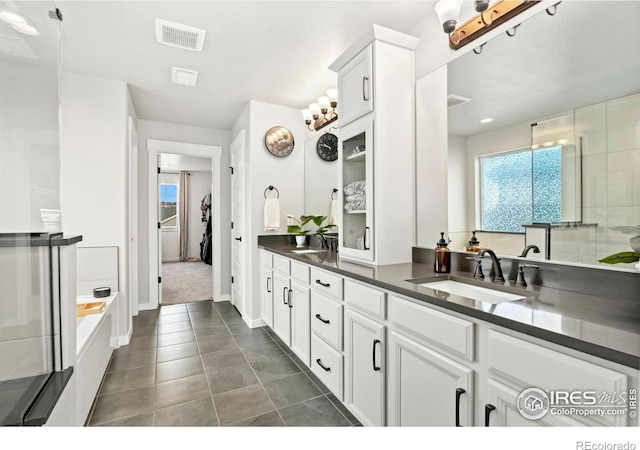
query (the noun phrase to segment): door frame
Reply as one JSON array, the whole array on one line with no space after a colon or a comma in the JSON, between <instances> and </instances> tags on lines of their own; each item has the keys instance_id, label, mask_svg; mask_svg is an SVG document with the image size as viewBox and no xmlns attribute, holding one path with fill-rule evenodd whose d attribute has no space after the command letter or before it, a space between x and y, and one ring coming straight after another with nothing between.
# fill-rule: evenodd
<instances>
[{"instance_id":1,"label":"door frame","mask_svg":"<svg viewBox=\"0 0 640 450\"><path fill-rule=\"evenodd\" d=\"M231 239L237 234L245 239L244 243L240 246L240 251L242 259L241 264L241 275L240 279L241 285L240 290L242 294L240 301L240 305L235 305L243 317L247 317L248 312L246 306L252 304L246 300L247 295L250 291L248 285L250 284L246 281L248 256L246 241L246 224L248 217L246 213L247 209L245 192L243 192L243 199L242 224L238 229L234 223L234 229L230 230L230 238L231 246L230 263L231 275L234 274L233 270L234 256L233 249L234 243ZM233 155L239 152L242 165L242 170L240 170L240 179L236 181L232 179L232 183L238 183L244 190L245 186L245 177L244 173L245 167L245 131L243 128L230 144L230 163L233 167ZM230 190L231 219L233 222L233 190L231 185ZM233 286L231 286L230 296L233 301ZM237 174L232 174L233 178Z\"/></svg>"},{"instance_id":2,"label":"door frame","mask_svg":"<svg viewBox=\"0 0 640 450\"><path fill-rule=\"evenodd\" d=\"M227 299L222 297L222 258L221 245L223 237L221 223L221 192L222 188L221 177L221 167L222 147L213 145L195 144L181 142L147 139L148 159L148 210L149 252L149 309L156 309L159 304L159 285L157 281L159 274L158 262L160 257L159 252L157 234L158 200L157 177L157 162L158 154L164 153L211 158L212 184L211 188L212 198L212 270L213 288L212 297L214 301L222 301Z\"/></svg>"}]
</instances>

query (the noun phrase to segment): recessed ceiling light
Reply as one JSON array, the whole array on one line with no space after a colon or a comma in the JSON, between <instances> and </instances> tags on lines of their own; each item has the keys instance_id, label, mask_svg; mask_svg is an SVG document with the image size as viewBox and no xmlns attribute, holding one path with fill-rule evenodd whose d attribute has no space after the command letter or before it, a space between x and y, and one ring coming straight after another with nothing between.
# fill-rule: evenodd
<instances>
[{"instance_id":1,"label":"recessed ceiling light","mask_svg":"<svg viewBox=\"0 0 640 450\"><path fill-rule=\"evenodd\" d=\"M18 13L12 11L4 10L0 12L0 19L12 25L28 24L28 23L25 17Z\"/></svg>"},{"instance_id":2,"label":"recessed ceiling light","mask_svg":"<svg viewBox=\"0 0 640 450\"><path fill-rule=\"evenodd\" d=\"M481 123L485 124L488 123L492 122L495 119L491 118L483 118L485 119L481 119L480 122Z\"/></svg>"}]
</instances>

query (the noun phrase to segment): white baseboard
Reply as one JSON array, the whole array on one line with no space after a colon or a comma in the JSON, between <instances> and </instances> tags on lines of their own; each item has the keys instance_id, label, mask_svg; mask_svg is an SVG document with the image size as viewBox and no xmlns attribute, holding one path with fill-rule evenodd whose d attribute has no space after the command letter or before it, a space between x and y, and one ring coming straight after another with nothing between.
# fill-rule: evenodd
<instances>
[{"instance_id":1,"label":"white baseboard","mask_svg":"<svg viewBox=\"0 0 640 450\"><path fill-rule=\"evenodd\" d=\"M245 321L250 328L255 328L265 326L266 324L263 319L252 319L254 320Z\"/></svg>"},{"instance_id":2,"label":"white baseboard","mask_svg":"<svg viewBox=\"0 0 640 450\"><path fill-rule=\"evenodd\" d=\"M229 301L231 300L231 298L230 294L223 294L225 295L221 295L219 298L215 299L214 298L214 302L218 302Z\"/></svg>"},{"instance_id":3,"label":"white baseboard","mask_svg":"<svg viewBox=\"0 0 640 450\"><path fill-rule=\"evenodd\" d=\"M132 337L133 330L133 326L131 326L128 331L125 335L120 335L119 338L118 346L124 346L129 344Z\"/></svg>"},{"instance_id":4,"label":"white baseboard","mask_svg":"<svg viewBox=\"0 0 640 450\"><path fill-rule=\"evenodd\" d=\"M157 309L157 305L155 305L151 303L141 303L143 304L139 304L138 307L139 312L145 310L152 310Z\"/></svg>"}]
</instances>

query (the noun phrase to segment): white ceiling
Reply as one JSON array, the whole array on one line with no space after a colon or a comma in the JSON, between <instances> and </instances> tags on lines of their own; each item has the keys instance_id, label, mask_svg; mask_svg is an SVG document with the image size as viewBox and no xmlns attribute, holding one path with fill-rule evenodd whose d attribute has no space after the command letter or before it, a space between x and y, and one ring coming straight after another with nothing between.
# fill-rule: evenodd
<instances>
[{"instance_id":1,"label":"white ceiling","mask_svg":"<svg viewBox=\"0 0 640 450\"><path fill-rule=\"evenodd\" d=\"M249 99L303 109L329 88L336 87L336 75L327 68L344 50L375 24L406 33L427 15L434 14L435 1L234 1L67 1L55 2L63 14L61 50L63 70L112 79L125 80L128 84L139 118L220 129L230 129ZM162 45L156 42L154 26L157 18L205 29L206 35L203 52L198 53ZM171 66L199 70L198 85L194 88L170 83Z\"/></svg>"},{"instance_id":2,"label":"white ceiling","mask_svg":"<svg viewBox=\"0 0 640 450\"><path fill-rule=\"evenodd\" d=\"M511 37L501 34L487 43L478 56L471 51L448 65L448 92L471 98L471 102L449 109L449 134L466 136L520 122L541 120L551 114L563 113L574 109L640 91L640 27L636 24L640 18L640 1L565 1L558 5L556 16L549 16L543 11L523 23L516 31L516 36ZM491 124L485 125L478 123L485 116L496 119Z\"/></svg>"}]
</instances>

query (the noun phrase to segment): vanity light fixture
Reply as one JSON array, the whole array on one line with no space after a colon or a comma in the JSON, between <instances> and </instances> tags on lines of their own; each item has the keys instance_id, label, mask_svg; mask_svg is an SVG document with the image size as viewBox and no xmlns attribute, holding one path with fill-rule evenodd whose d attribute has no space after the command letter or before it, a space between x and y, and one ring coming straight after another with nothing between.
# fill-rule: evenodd
<instances>
[{"instance_id":1,"label":"vanity light fixture","mask_svg":"<svg viewBox=\"0 0 640 450\"><path fill-rule=\"evenodd\" d=\"M439 0L435 7L436 12L443 27L444 32L448 34L450 48L456 50L471 42L489 31L538 3L541 0L499 0L494 4L490 6L488 1L482 0L474 0L474 7L478 14L457 28L456 27L462 0ZM515 35L515 26L507 34L511 36Z\"/></svg>"},{"instance_id":2,"label":"vanity light fixture","mask_svg":"<svg viewBox=\"0 0 640 450\"><path fill-rule=\"evenodd\" d=\"M38 31L30 22L30 21L21 14L14 11L6 10L0 10L0 19L11 25L15 30L21 33L26 35L35 36L40 35Z\"/></svg>"},{"instance_id":3,"label":"vanity light fixture","mask_svg":"<svg viewBox=\"0 0 640 450\"><path fill-rule=\"evenodd\" d=\"M337 89L333 88L327 91L326 96L318 97L317 102L311 103L308 109L303 109L302 114L304 121L310 131L316 131L330 124L338 119L337 104Z\"/></svg>"}]
</instances>

